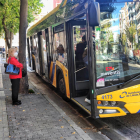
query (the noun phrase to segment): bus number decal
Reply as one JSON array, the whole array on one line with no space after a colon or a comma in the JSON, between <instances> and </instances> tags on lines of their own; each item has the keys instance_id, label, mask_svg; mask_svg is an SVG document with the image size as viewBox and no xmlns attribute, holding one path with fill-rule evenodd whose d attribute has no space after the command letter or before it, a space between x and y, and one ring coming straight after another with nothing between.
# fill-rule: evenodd
<instances>
[{"instance_id":1,"label":"bus number decal","mask_svg":"<svg viewBox=\"0 0 140 140\"><path fill-rule=\"evenodd\" d=\"M114 97L111 95L102 95L102 99L112 99Z\"/></svg>"}]
</instances>

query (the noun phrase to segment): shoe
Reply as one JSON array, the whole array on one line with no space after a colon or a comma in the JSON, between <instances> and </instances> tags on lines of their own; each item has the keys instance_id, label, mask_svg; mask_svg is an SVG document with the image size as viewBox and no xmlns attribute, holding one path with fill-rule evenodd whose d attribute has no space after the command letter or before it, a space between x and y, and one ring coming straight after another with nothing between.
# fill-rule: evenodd
<instances>
[{"instance_id":1,"label":"shoe","mask_svg":"<svg viewBox=\"0 0 140 140\"><path fill-rule=\"evenodd\" d=\"M85 102L88 102L86 103L91 104L91 101L87 98L85 98Z\"/></svg>"},{"instance_id":2,"label":"shoe","mask_svg":"<svg viewBox=\"0 0 140 140\"><path fill-rule=\"evenodd\" d=\"M12 105L21 105L21 102L13 102Z\"/></svg>"},{"instance_id":3,"label":"shoe","mask_svg":"<svg viewBox=\"0 0 140 140\"><path fill-rule=\"evenodd\" d=\"M21 103L21 100L18 100L19 103Z\"/></svg>"},{"instance_id":4,"label":"shoe","mask_svg":"<svg viewBox=\"0 0 140 140\"><path fill-rule=\"evenodd\" d=\"M16 102L22 103L21 100L19 100Z\"/></svg>"}]
</instances>

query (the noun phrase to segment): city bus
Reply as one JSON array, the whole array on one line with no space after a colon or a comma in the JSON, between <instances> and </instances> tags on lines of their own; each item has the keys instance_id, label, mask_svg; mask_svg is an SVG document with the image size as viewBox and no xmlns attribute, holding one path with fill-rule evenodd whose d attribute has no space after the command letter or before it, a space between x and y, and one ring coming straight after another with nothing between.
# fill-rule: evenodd
<instances>
[{"instance_id":1,"label":"city bus","mask_svg":"<svg viewBox=\"0 0 140 140\"><path fill-rule=\"evenodd\" d=\"M123 116L130 114L140 113L140 56L139 52L140 46L139 32L140 26L140 5L138 1L128 0L63 0L61 4L59 5L34 25L28 29L27 36L28 63L35 71L36 75L39 75L42 79L51 84L60 91L62 98L68 101L71 100L82 108L94 118L99 118ZM87 95L89 96L90 104L84 101Z\"/></svg>"}]
</instances>

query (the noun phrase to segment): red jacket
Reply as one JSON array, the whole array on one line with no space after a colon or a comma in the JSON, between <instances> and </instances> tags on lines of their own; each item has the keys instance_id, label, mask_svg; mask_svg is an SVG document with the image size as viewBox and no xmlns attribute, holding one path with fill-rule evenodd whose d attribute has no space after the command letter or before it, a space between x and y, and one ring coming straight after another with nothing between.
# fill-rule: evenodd
<instances>
[{"instance_id":1,"label":"red jacket","mask_svg":"<svg viewBox=\"0 0 140 140\"><path fill-rule=\"evenodd\" d=\"M10 63L10 64L14 65L19 68L20 68L20 72L19 75L10 75L9 73L9 78L11 79L15 79L22 78L22 72L23 64L19 63L18 61L15 57L9 57L8 62L9 64L9 59L11 58Z\"/></svg>"}]
</instances>

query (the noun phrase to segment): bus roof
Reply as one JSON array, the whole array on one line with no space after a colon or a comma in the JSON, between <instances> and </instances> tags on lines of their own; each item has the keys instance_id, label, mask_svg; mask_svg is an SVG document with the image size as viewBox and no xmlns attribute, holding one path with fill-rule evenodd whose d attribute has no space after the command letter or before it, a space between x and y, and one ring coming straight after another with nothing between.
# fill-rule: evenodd
<instances>
[{"instance_id":1,"label":"bus roof","mask_svg":"<svg viewBox=\"0 0 140 140\"><path fill-rule=\"evenodd\" d=\"M62 5L63 8L66 4L68 0L63 0L61 4L60 4L54 9L46 15L40 20L28 29L27 33L28 37L29 35L30 37L29 32L35 28L36 26L40 24L45 20L58 11L61 5Z\"/></svg>"}]
</instances>

